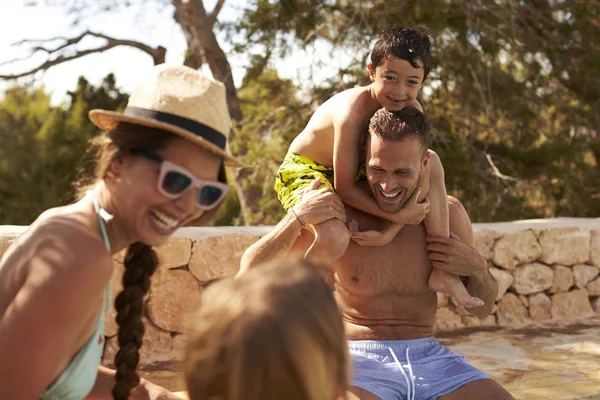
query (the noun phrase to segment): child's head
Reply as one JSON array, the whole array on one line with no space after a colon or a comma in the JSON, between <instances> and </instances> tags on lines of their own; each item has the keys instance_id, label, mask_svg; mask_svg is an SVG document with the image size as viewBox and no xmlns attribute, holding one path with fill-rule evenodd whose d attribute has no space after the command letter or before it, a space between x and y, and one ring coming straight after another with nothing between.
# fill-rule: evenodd
<instances>
[{"instance_id":1,"label":"child's head","mask_svg":"<svg viewBox=\"0 0 600 400\"><path fill-rule=\"evenodd\" d=\"M184 370L190 399L251 400L321 400L333 400L343 395L349 379L348 355L341 316L331 289L325 282L326 268L315 266L306 262L288 259L259 267L235 279L224 280L208 287L202 294L202 301L186 346Z\"/></svg>"},{"instance_id":2,"label":"child's head","mask_svg":"<svg viewBox=\"0 0 600 400\"><path fill-rule=\"evenodd\" d=\"M422 28L396 28L384 30L371 52L371 61L368 67L371 80L374 84L373 89L375 96L384 107L390 111L396 111L408 106L415 106L417 95L427 77L431 67L431 57L430 53L431 43L427 31Z\"/></svg>"},{"instance_id":3,"label":"child's head","mask_svg":"<svg viewBox=\"0 0 600 400\"><path fill-rule=\"evenodd\" d=\"M431 44L428 31L423 28L394 27L383 31L379 39L375 44L371 54L371 65L375 68L383 64L385 59L395 58L401 60L406 60L415 68L422 68L424 71L423 81L427 78L431 65L431 56L430 52Z\"/></svg>"}]
</instances>

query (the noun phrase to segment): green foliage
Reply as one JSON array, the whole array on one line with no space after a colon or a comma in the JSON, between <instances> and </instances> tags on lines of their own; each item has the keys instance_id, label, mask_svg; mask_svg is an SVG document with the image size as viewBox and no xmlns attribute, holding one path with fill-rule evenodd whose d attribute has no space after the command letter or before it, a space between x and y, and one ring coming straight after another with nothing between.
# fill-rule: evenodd
<instances>
[{"instance_id":1,"label":"green foliage","mask_svg":"<svg viewBox=\"0 0 600 400\"><path fill-rule=\"evenodd\" d=\"M299 101L295 95L297 89L291 81L279 78L275 70L269 68L253 79L247 76L238 92L242 111L245 117L236 128L236 142L231 144L232 151L237 154L244 154L243 158L246 163L254 165L253 171L247 171L243 181L243 189L247 195L247 224L272 224L277 222L283 211L273 188L276 172L286 153L290 143L304 127L311 113L311 109Z\"/></svg>"},{"instance_id":2,"label":"green foliage","mask_svg":"<svg viewBox=\"0 0 600 400\"><path fill-rule=\"evenodd\" d=\"M225 199L216 216L212 224L214 226L226 226L239 225L239 217L241 210L240 204L238 200L238 194L235 186L233 186ZM227 181L232 183L234 178L230 172L231 171L227 171Z\"/></svg>"},{"instance_id":3,"label":"green foliage","mask_svg":"<svg viewBox=\"0 0 600 400\"><path fill-rule=\"evenodd\" d=\"M50 96L41 88L14 87L8 90L0 105L0 138L2 142L0 149L0 195L2 206L0 210L0 224L28 225L44 210L72 202L71 186L78 174L89 171L91 164L86 157L86 149L88 141L98 131L87 118L88 111L93 108L103 108L116 109L125 105L127 97L119 92L115 87L114 77L110 74L98 88L91 85L84 79L80 79L76 90L70 94L71 100L66 107L53 107L50 103Z\"/></svg>"}]
</instances>

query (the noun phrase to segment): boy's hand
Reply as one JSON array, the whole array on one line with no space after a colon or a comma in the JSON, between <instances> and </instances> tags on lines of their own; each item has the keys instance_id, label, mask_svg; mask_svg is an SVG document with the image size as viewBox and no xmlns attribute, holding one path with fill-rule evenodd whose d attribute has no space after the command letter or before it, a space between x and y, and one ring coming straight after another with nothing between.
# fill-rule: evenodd
<instances>
[{"instance_id":1,"label":"boy's hand","mask_svg":"<svg viewBox=\"0 0 600 400\"><path fill-rule=\"evenodd\" d=\"M359 245L367 247L370 246L383 246L388 245L390 241L381 232L370 230L371 231L357 232L351 234L351 239Z\"/></svg>"},{"instance_id":2,"label":"boy's hand","mask_svg":"<svg viewBox=\"0 0 600 400\"><path fill-rule=\"evenodd\" d=\"M415 100L411 102L406 104L405 107L413 107L422 112L424 112L422 106L419 102L419 101L415 99Z\"/></svg>"},{"instance_id":3,"label":"boy's hand","mask_svg":"<svg viewBox=\"0 0 600 400\"><path fill-rule=\"evenodd\" d=\"M421 223L430 210L430 203L427 197L419 204L418 199L421 189L418 187L407 201L403 208L396 213L397 218L393 222L401 224L407 224L416 225Z\"/></svg>"},{"instance_id":4,"label":"boy's hand","mask_svg":"<svg viewBox=\"0 0 600 400\"><path fill-rule=\"evenodd\" d=\"M348 227L351 237L351 239L361 246L384 246L390 243L393 236L391 238L386 236L383 232L372 230L361 232L359 230L358 223L356 220L352 220L348 223Z\"/></svg>"}]
</instances>

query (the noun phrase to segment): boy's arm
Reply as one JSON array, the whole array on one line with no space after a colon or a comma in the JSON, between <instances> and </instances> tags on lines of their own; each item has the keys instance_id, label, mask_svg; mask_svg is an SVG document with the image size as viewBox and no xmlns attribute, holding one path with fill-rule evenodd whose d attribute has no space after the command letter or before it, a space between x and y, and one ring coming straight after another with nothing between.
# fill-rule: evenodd
<instances>
[{"instance_id":1,"label":"boy's arm","mask_svg":"<svg viewBox=\"0 0 600 400\"><path fill-rule=\"evenodd\" d=\"M403 224L407 222L407 210L403 209L396 213L391 213L383 211L377 204L372 195L358 188L355 184L359 161L359 152L365 150L360 148L361 138L363 134L364 123L361 122L347 115L334 123L334 144L333 153L334 185L336 191L344 203L360 210L390 221L396 223Z\"/></svg>"},{"instance_id":2,"label":"boy's arm","mask_svg":"<svg viewBox=\"0 0 600 400\"><path fill-rule=\"evenodd\" d=\"M380 232L372 230L361 232L358 231L359 227L354 221L351 225L351 239L361 246L384 246L390 243L402 229L406 224L395 224L388 221L384 229ZM429 213L429 202L427 198L424 199L422 203L419 203L419 196L421 192L421 188L417 188L407 202L406 207L412 207L419 206L421 204L425 205L424 211L424 215ZM406 223L411 223L416 224L421 221L410 220Z\"/></svg>"},{"instance_id":3,"label":"boy's arm","mask_svg":"<svg viewBox=\"0 0 600 400\"><path fill-rule=\"evenodd\" d=\"M393 224L387 220L386 226L382 232L371 230L362 232L358 231L358 227L356 223L353 231L351 229L351 239L361 246L384 246L390 243L405 225L401 224Z\"/></svg>"}]
</instances>

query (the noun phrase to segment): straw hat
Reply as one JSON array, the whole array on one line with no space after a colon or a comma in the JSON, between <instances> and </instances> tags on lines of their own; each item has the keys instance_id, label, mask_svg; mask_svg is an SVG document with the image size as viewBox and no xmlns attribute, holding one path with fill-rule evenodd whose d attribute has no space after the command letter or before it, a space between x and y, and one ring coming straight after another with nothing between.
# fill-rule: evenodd
<instances>
[{"instance_id":1,"label":"straw hat","mask_svg":"<svg viewBox=\"0 0 600 400\"><path fill-rule=\"evenodd\" d=\"M226 165L244 168L246 164L229 154L226 148L227 139L231 128L231 120L228 110L224 85L205 76L200 72L185 66L161 64L155 66L130 97L126 108L123 113L98 109L90 110L89 115L90 120L101 129L107 131L116 127L119 123L124 122L160 129L174 133L223 157Z\"/></svg>"}]
</instances>

